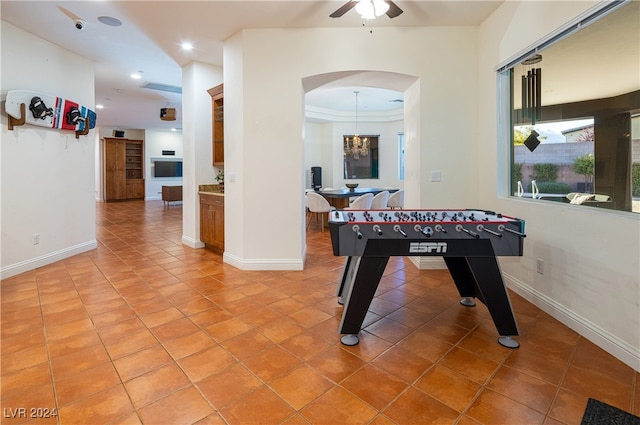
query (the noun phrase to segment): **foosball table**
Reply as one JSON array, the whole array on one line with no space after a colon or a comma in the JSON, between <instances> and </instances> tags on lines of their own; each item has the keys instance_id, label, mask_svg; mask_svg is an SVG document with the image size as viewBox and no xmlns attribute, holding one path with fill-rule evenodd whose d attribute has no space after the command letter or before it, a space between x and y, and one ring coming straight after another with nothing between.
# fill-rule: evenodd
<instances>
[{"instance_id":1,"label":"foosball table","mask_svg":"<svg viewBox=\"0 0 640 425\"><path fill-rule=\"evenodd\" d=\"M519 335L518 329L496 256L522 256L525 234L523 220L484 210L363 210L333 211L329 213L329 226L334 255L347 257L338 293L339 301L344 307L339 330L343 345L356 345L361 328L390 256L442 256L461 297L461 304L469 307L477 305L473 299L479 299L488 309L499 335L498 342L507 348L517 348L520 344L511 337Z\"/></svg>"}]
</instances>

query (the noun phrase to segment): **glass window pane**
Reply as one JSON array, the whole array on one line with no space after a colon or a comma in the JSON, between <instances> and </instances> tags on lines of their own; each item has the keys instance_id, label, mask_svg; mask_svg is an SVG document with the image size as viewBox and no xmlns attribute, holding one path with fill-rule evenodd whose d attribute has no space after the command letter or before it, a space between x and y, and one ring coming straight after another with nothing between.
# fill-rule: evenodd
<instances>
[{"instance_id":1,"label":"glass window pane","mask_svg":"<svg viewBox=\"0 0 640 425\"><path fill-rule=\"evenodd\" d=\"M500 137L509 143L510 179L507 179L510 195L529 199L552 201L627 211L640 212L640 76L640 21L636 18L640 13L640 2L629 2L585 26L568 36L548 45L499 74L498 100L510 99L510 111L500 107ZM586 65L589 71L580 78L575 72ZM509 84L503 84L507 75ZM510 134L502 134L507 128Z\"/></svg>"}]
</instances>

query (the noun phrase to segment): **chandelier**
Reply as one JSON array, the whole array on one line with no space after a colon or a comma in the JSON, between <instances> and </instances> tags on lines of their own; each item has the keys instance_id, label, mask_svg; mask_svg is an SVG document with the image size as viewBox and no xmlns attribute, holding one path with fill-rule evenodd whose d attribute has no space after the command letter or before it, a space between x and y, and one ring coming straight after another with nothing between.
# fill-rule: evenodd
<instances>
[{"instance_id":1,"label":"chandelier","mask_svg":"<svg viewBox=\"0 0 640 425\"><path fill-rule=\"evenodd\" d=\"M374 19L378 16L385 14L389 8L389 4L384 0L360 0L356 6L356 11L360 14L362 19Z\"/></svg>"},{"instance_id":2,"label":"chandelier","mask_svg":"<svg viewBox=\"0 0 640 425\"><path fill-rule=\"evenodd\" d=\"M359 91L354 91L356 99L356 131L354 135L350 138L347 136L344 137L344 154L348 156L353 156L353 158L357 160L362 156L367 156L369 153L369 141L367 137L361 138L358 133L358 97Z\"/></svg>"}]
</instances>

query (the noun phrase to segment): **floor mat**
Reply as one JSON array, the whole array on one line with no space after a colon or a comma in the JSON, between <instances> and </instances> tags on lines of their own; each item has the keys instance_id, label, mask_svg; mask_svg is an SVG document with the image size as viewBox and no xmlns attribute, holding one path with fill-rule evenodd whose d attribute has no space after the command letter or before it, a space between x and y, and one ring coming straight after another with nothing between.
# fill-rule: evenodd
<instances>
[{"instance_id":1,"label":"floor mat","mask_svg":"<svg viewBox=\"0 0 640 425\"><path fill-rule=\"evenodd\" d=\"M640 425L640 418L622 410L597 400L589 398L581 424L582 425Z\"/></svg>"}]
</instances>

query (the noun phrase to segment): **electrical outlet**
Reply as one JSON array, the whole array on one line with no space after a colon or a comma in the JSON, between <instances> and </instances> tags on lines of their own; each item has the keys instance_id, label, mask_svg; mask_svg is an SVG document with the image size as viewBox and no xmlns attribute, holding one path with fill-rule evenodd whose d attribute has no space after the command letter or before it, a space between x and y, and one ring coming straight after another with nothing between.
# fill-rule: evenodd
<instances>
[{"instance_id":1,"label":"electrical outlet","mask_svg":"<svg viewBox=\"0 0 640 425\"><path fill-rule=\"evenodd\" d=\"M37 233L33 235L33 245L38 245L40 240L40 235Z\"/></svg>"},{"instance_id":2,"label":"electrical outlet","mask_svg":"<svg viewBox=\"0 0 640 425\"><path fill-rule=\"evenodd\" d=\"M544 273L544 261L541 259L537 259L536 261L536 265L537 273L541 274L542 276Z\"/></svg>"}]
</instances>

